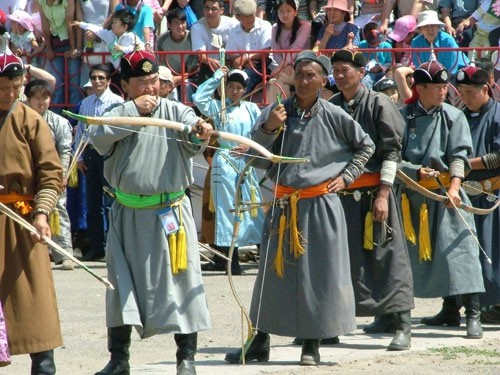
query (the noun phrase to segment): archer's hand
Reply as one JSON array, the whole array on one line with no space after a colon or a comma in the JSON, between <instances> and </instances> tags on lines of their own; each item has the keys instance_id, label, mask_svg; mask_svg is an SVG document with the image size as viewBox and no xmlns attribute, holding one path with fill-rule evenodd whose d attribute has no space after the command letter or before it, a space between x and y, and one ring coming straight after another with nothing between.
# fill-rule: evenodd
<instances>
[{"instance_id":1,"label":"archer's hand","mask_svg":"<svg viewBox=\"0 0 500 375\"><path fill-rule=\"evenodd\" d=\"M158 101L158 97L157 96L149 95L141 95L133 100L139 113L139 114L143 115L150 114L156 106Z\"/></svg>"},{"instance_id":2,"label":"archer's hand","mask_svg":"<svg viewBox=\"0 0 500 375\"><path fill-rule=\"evenodd\" d=\"M283 104L278 104L270 113L266 123L262 125L264 131L271 133L280 128L283 124L287 118L286 110Z\"/></svg>"},{"instance_id":3,"label":"archer's hand","mask_svg":"<svg viewBox=\"0 0 500 375\"><path fill-rule=\"evenodd\" d=\"M197 138L201 140L206 140L210 139L213 130L212 126L208 123L202 120L199 120L197 124L194 126L193 130Z\"/></svg>"},{"instance_id":4,"label":"archer's hand","mask_svg":"<svg viewBox=\"0 0 500 375\"><path fill-rule=\"evenodd\" d=\"M332 180L327 186L329 192L331 192L335 193L339 191L343 190L347 187L345 182L343 178L340 176L338 176Z\"/></svg>"},{"instance_id":5,"label":"archer's hand","mask_svg":"<svg viewBox=\"0 0 500 375\"><path fill-rule=\"evenodd\" d=\"M373 203L373 220L377 222L382 222L387 220L389 212L388 203L388 198L391 187L387 185L381 184L378 194Z\"/></svg>"},{"instance_id":6,"label":"archer's hand","mask_svg":"<svg viewBox=\"0 0 500 375\"><path fill-rule=\"evenodd\" d=\"M432 178L439 177L440 173L440 172L431 168L427 167L423 167L418 170L419 175L419 178L420 180L424 180Z\"/></svg>"},{"instance_id":7,"label":"archer's hand","mask_svg":"<svg viewBox=\"0 0 500 375\"><path fill-rule=\"evenodd\" d=\"M51 236L50 226L49 225L47 216L44 214L37 214L34 220L33 226L37 229L37 233L31 233L31 235L32 239L36 242L40 242L45 243L45 238L50 238Z\"/></svg>"}]
</instances>

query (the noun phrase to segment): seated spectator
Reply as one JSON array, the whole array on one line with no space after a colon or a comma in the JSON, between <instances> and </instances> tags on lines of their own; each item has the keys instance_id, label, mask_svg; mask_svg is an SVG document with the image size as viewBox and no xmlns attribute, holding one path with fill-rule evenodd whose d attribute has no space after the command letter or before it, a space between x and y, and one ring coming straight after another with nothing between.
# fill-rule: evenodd
<instances>
[{"instance_id":1,"label":"seated spectator","mask_svg":"<svg viewBox=\"0 0 500 375\"><path fill-rule=\"evenodd\" d=\"M411 42L415 35L416 25L416 19L411 15L403 16L396 20L393 30L389 33L388 38L394 42L393 47L398 48L411 49ZM411 63L411 51L406 51L404 52L396 52L395 57L396 63L405 66L409 66Z\"/></svg>"},{"instance_id":2,"label":"seated spectator","mask_svg":"<svg viewBox=\"0 0 500 375\"><path fill-rule=\"evenodd\" d=\"M384 6L381 13L380 26L380 30L386 35L389 31L389 26L391 19L391 13L395 12L394 13L394 19L396 20L401 17L407 15L412 15L416 20L420 12L428 8L430 4L424 1L406 0L387 0L384 2Z\"/></svg>"},{"instance_id":3,"label":"seated spectator","mask_svg":"<svg viewBox=\"0 0 500 375\"><path fill-rule=\"evenodd\" d=\"M380 0L376 1L370 0L361 0L360 2L358 15L354 18L354 22L359 28L363 28L368 22L375 22L379 24L381 20L381 14L385 4L386 0Z\"/></svg>"},{"instance_id":4,"label":"seated spectator","mask_svg":"<svg viewBox=\"0 0 500 375\"><path fill-rule=\"evenodd\" d=\"M473 37L473 29L469 28L462 31L462 33L457 35L456 28L461 22L472 15L475 10L479 7L480 0L464 0L459 2L454 0L439 0L438 5L442 20L445 24L445 30L456 39L460 47L468 47Z\"/></svg>"},{"instance_id":5,"label":"seated spectator","mask_svg":"<svg viewBox=\"0 0 500 375\"><path fill-rule=\"evenodd\" d=\"M488 74L488 85L491 90L492 96L496 101L500 101L500 89L498 85L495 81L495 77L494 75L495 69L495 65L493 61L497 61L493 59L493 55L492 54L492 59L483 58L476 61L476 66L481 69L485 70ZM498 56L498 51L497 54ZM500 69L500 64L499 67Z\"/></svg>"},{"instance_id":6,"label":"seated spectator","mask_svg":"<svg viewBox=\"0 0 500 375\"><path fill-rule=\"evenodd\" d=\"M114 12L112 18L111 30L105 29L101 26L87 23L85 22L73 21L71 25L73 27L78 27L91 33L105 42L111 55L110 61L113 65L115 69L119 69L121 57L126 54L131 52L135 49L144 49L145 47L140 38L134 33L130 31L135 27L136 19L134 15L127 9L121 9Z\"/></svg>"},{"instance_id":7,"label":"seated spectator","mask_svg":"<svg viewBox=\"0 0 500 375\"><path fill-rule=\"evenodd\" d=\"M417 29L421 34L414 38L411 43L411 48L458 48L458 45L451 35L443 31L442 28L444 25L438 18L437 12L429 10L420 13L418 17ZM460 51L449 51L443 52L436 52L437 59L446 69L450 74L454 75L461 68L469 64L469 59ZM414 66L419 66L424 62L429 61L430 57L430 52L415 52L413 55L413 62Z\"/></svg>"},{"instance_id":8,"label":"seated spectator","mask_svg":"<svg viewBox=\"0 0 500 375\"><path fill-rule=\"evenodd\" d=\"M189 30L187 30L186 15L184 9L176 8L168 12L167 19L170 26L170 30L160 36L158 40L157 47L158 51L192 51L192 38ZM193 90L187 75L192 72L197 65L197 59L195 55L181 54L163 54L160 59L171 71L173 75L173 83L176 88L174 98L185 103L186 100L191 101L191 97ZM181 90L184 85L185 95Z\"/></svg>"},{"instance_id":9,"label":"seated spectator","mask_svg":"<svg viewBox=\"0 0 500 375\"><path fill-rule=\"evenodd\" d=\"M373 90L377 92L380 92L385 94L395 103L399 106L399 95L398 88L396 83L393 79L385 77L380 80L373 85Z\"/></svg>"},{"instance_id":10,"label":"seated spectator","mask_svg":"<svg viewBox=\"0 0 500 375\"><path fill-rule=\"evenodd\" d=\"M230 38L227 43L227 51L264 51L263 53L255 52L229 55L230 61L229 65L236 69L243 69L249 78L247 84L245 94L251 92L258 84L262 82L262 73L270 74L275 65L268 54L271 47L272 27L270 23L261 19L256 17L257 6L255 0L235 0L233 10L236 18L240 23L231 30Z\"/></svg>"},{"instance_id":11,"label":"seated spectator","mask_svg":"<svg viewBox=\"0 0 500 375\"><path fill-rule=\"evenodd\" d=\"M494 30L500 26L500 18L497 14L499 13L494 9L499 5L493 0L484 0L471 16L460 22L456 28L456 34L463 34L464 30L475 26L473 37L468 47L490 47L489 34ZM491 53L488 51L481 51L474 57L488 57ZM469 58L473 52L474 51L469 51ZM493 45L496 47L498 42Z\"/></svg>"},{"instance_id":12,"label":"seated spectator","mask_svg":"<svg viewBox=\"0 0 500 375\"><path fill-rule=\"evenodd\" d=\"M235 18L229 17L224 15L224 0L204 0L203 17L191 27L192 45L193 51L218 51L222 48L225 48L230 35L230 30L239 24ZM197 86L213 76L214 71L220 68L219 54L203 54L198 56L200 63L200 68L196 80Z\"/></svg>"},{"instance_id":13,"label":"seated spectator","mask_svg":"<svg viewBox=\"0 0 500 375\"><path fill-rule=\"evenodd\" d=\"M160 83L159 96L163 98L167 98L172 100L176 100L175 90L174 92L175 87L173 82L174 80L173 76L169 68L165 66L159 66L158 74Z\"/></svg>"},{"instance_id":14,"label":"seated spectator","mask_svg":"<svg viewBox=\"0 0 500 375\"><path fill-rule=\"evenodd\" d=\"M34 57L44 50L44 46L39 44L34 33L34 26L32 22L30 14L22 10L17 10L6 17L11 21L11 29L10 36L11 50L18 56L22 58L25 64L27 61L27 57Z\"/></svg>"},{"instance_id":15,"label":"seated spectator","mask_svg":"<svg viewBox=\"0 0 500 375\"><path fill-rule=\"evenodd\" d=\"M323 7L326 13L327 19L318 34L318 39L316 43L319 49L341 49L347 46L349 33L354 33L353 45L356 46L359 44L359 27L351 23L348 23L351 18L350 11L347 0L329 0L326 6Z\"/></svg>"},{"instance_id":16,"label":"seated spectator","mask_svg":"<svg viewBox=\"0 0 500 375\"><path fill-rule=\"evenodd\" d=\"M297 50L302 51L308 49L310 33L310 22L298 19L297 4L295 0L279 0L277 9L278 15L278 21L273 25L271 46L272 50ZM267 91L267 103L275 102L276 96L279 92L283 93L285 98L290 97L290 86L294 84L294 64L296 53L291 54L283 53L273 53L273 57L278 65L271 73L272 77L276 79L276 84L271 84Z\"/></svg>"},{"instance_id":17,"label":"seated spectator","mask_svg":"<svg viewBox=\"0 0 500 375\"><path fill-rule=\"evenodd\" d=\"M390 67L392 63L392 54L390 51L384 52L364 52L367 60L367 64L365 68L366 73L361 82L366 88L371 89L374 83L375 83L384 76L386 69ZM363 29L363 34L364 40L359 43L359 49L391 49L392 47L389 42L385 41L385 37L378 29L378 25L374 22L368 22Z\"/></svg>"}]
</instances>

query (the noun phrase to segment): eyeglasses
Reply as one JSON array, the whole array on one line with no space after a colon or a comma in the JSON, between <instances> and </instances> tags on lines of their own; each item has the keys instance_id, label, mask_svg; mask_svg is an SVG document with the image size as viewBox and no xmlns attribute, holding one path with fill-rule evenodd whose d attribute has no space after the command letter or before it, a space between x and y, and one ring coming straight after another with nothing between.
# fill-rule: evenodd
<instances>
[{"instance_id":1,"label":"eyeglasses","mask_svg":"<svg viewBox=\"0 0 500 375\"><path fill-rule=\"evenodd\" d=\"M94 81L97 80L107 80L107 77L103 76L91 76L90 79Z\"/></svg>"}]
</instances>

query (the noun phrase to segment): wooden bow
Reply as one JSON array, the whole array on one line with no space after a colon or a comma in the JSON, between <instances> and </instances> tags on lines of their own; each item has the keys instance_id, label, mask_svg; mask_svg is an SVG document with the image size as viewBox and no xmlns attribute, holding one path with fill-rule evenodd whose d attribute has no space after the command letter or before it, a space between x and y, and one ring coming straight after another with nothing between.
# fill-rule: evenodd
<instances>
[{"instance_id":1,"label":"wooden bow","mask_svg":"<svg viewBox=\"0 0 500 375\"><path fill-rule=\"evenodd\" d=\"M432 200L445 203L444 202L448 201L448 197L446 196L435 193L425 188L420 185L399 169L396 174L397 178L407 187ZM496 210L500 204L500 200L496 200L498 201L491 207L486 209L477 208L463 203L456 207L476 215L486 215L490 214Z\"/></svg>"},{"instance_id":2,"label":"wooden bow","mask_svg":"<svg viewBox=\"0 0 500 375\"><path fill-rule=\"evenodd\" d=\"M151 126L168 128L181 132L196 133L196 126L192 126L173 121L154 118L134 117L94 117L79 115L65 110L62 114L77 120L89 125L98 125L121 126L127 125L140 127L145 126ZM274 163L299 163L308 162L308 159L283 156L276 155L272 153L263 146L252 140L246 137L222 131L212 130L212 136L240 143L246 145L267 159Z\"/></svg>"}]
</instances>

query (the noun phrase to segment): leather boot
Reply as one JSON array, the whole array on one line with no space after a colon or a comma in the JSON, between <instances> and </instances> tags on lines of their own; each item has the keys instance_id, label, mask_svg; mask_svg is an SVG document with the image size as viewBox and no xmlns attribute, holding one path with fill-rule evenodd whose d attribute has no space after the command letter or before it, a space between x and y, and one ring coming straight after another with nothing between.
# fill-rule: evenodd
<instances>
[{"instance_id":1,"label":"leather boot","mask_svg":"<svg viewBox=\"0 0 500 375\"><path fill-rule=\"evenodd\" d=\"M130 375L129 354L129 350L131 339L131 325L125 325L116 327L108 328L108 350L111 354L110 360L103 369L94 375Z\"/></svg>"},{"instance_id":2,"label":"leather boot","mask_svg":"<svg viewBox=\"0 0 500 375\"><path fill-rule=\"evenodd\" d=\"M174 337L177 347L176 357L177 361L177 375L196 375L195 362L194 356L195 356L197 348L197 332L189 334L175 334Z\"/></svg>"},{"instance_id":3,"label":"leather boot","mask_svg":"<svg viewBox=\"0 0 500 375\"><path fill-rule=\"evenodd\" d=\"M480 309L479 294L474 293L472 294L465 294L461 296L465 308L466 322L466 332L467 330L466 338L471 339L481 339L483 336L483 332L480 320Z\"/></svg>"},{"instance_id":4,"label":"leather boot","mask_svg":"<svg viewBox=\"0 0 500 375\"><path fill-rule=\"evenodd\" d=\"M304 339L302 347L302 351L300 361L300 365L311 366L316 366L320 364L320 356L319 352L320 340L318 339Z\"/></svg>"},{"instance_id":5,"label":"leather boot","mask_svg":"<svg viewBox=\"0 0 500 375\"><path fill-rule=\"evenodd\" d=\"M31 371L31 375L52 375L56 374L56 369L54 359L54 351L52 350L36 353L29 353L32 361Z\"/></svg>"},{"instance_id":6,"label":"leather boot","mask_svg":"<svg viewBox=\"0 0 500 375\"><path fill-rule=\"evenodd\" d=\"M259 331L246 351L245 356L245 362L249 362L255 360L258 362L269 362L270 344L270 338L269 334ZM225 357L225 361L232 364L242 364L242 351L240 348L239 350L231 353L227 353Z\"/></svg>"},{"instance_id":7,"label":"leather boot","mask_svg":"<svg viewBox=\"0 0 500 375\"><path fill-rule=\"evenodd\" d=\"M409 350L411 345L411 315L410 310L396 313L397 317L396 328L396 332L391 342L388 347L388 350L400 351L405 350Z\"/></svg>"},{"instance_id":8,"label":"leather boot","mask_svg":"<svg viewBox=\"0 0 500 375\"><path fill-rule=\"evenodd\" d=\"M379 333L396 333L396 328L397 314L393 313L387 313L376 317L372 323L364 327L363 330L366 333L372 334Z\"/></svg>"},{"instance_id":9,"label":"leather boot","mask_svg":"<svg viewBox=\"0 0 500 375\"><path fill-rule=\"evenodd\" d=\"M241 266L239 262L239 254L238 249L236 246L235 248L232 255L231 270L232 275L244 275L245 273L241 267Z\"/></svg>"},{"instance_id":10,"label":"leather boot","mask_svg":"<svg viewBox=\"0 0 500 375\"><path fill-rule=\"evenodd\" d=\"M437 314L435 316L422 318L421 321L422 324L430 326L438 326L447 325L451 327L456 327L460 326L460 311L461 305L457 301L456 296L449 296L443 298L442 310Z\"/></svg>"}]
</instances>

